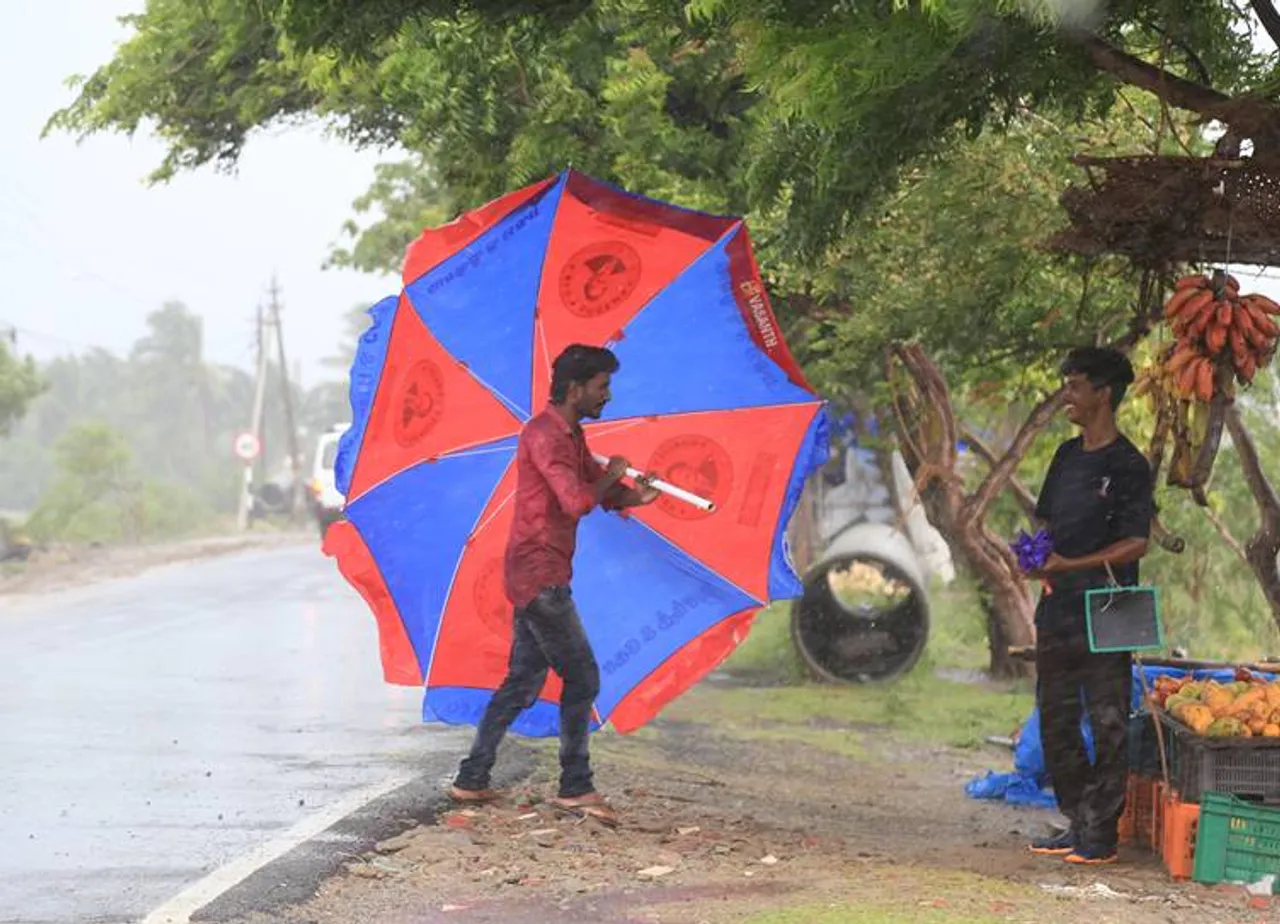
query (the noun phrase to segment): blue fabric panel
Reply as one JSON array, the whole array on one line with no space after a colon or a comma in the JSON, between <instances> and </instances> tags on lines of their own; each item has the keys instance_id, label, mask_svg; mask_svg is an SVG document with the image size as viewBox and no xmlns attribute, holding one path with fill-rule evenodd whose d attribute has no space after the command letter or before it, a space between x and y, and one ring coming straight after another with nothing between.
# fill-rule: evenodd
<instances>
[{"instance_id":1,"label":"blue fabric panel","mask_svg":"<svg viewBox=\"0 0 1280 924\"><path fill-rule=\"evenodd\" d=\"M373 323L359 338L350 376L349 399L352 412L352 426L341 438L335 462L335 485L343 495L347 495L357 459L361 449L388 350L398 295L382 299L368 311Z\"/></svg>"},{"instance_id":2,"label":"blue fabric panel","mask_svg":"<svg viewBox=\"0 0 1280 924\"><path fill-rule=\"evenodd\" d=\"M534 318L544 259L565 182L563 175L556 184L500 221L472 243L406 287L405 292L422 319L439 342L517 415L525 420L531 416Z\"/></svg>"},{"instance_id":3,"label":"blue fabric panel","mask_svg":"<svg viewBox=\"0 0 1280 924\"><path fill-rule=\"evenodd\" d=\"M771 556L768 590L770 601L799 598L803 595L803 583L792 566L786 539L787 528L799 502L808 478L827 461L829 453L829 424L826 409L820 407L800 447L780 513Z\"/></svg>"},{"instance_id":4,"label":"blue fabric panel","mask_svg":"<svg viewBox=\"0 0 1280 924\"><path fill-rule=\"evenodd\" d=\"M601 670L601 692L596 704L602 720L636 685L684 645L729 616L759 604L638 522L615 515L595 512L581 522L573 587L574 597Z\"/></svg>"},{"instance_id":5,"label":"blue fabric panel","mask_svg":"<svg viewBox=\"0 0 1280 924\"><path fill-rule=\"evenodd\" d=\"M612 401L604 413L607 419L810 402L815 396L797 385L754 343L733 295L726 238L707 251L635 316L623 330L623 338L612 346L623 368L614 380Z\"/></svg>"},{"instance_id":6,"label":"blue fabric panel","mask_svg":"<svg viewBox=\"0 0 1280 924\"><path fill-rule=\"evenodd\" d=\"M466 547L466 541L513 456L513 452L503 451L447 458L414 466L366 493L347 506L347 516L363 538L380 569L391 597L395 602L424 673L428 670L440 620L460 555Z\"/></svg>"}]
</instances>

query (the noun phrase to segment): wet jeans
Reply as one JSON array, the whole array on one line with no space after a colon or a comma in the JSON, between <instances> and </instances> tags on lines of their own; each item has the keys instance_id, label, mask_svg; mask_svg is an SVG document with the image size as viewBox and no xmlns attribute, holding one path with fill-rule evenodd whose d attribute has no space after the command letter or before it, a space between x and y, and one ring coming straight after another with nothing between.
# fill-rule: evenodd
<instances>
[{"instance_id":1,"label":"wet jeans","mask_svg":"<svg viewBox=\"0 0 1280 924\"><path fill-rule=\"evenodd\" d=\"M599 669L567 586L546 589L528 606L515 612L513 637L507 676L488 704L477 731L469 756L462 761L455 785L472 790L488 788L498 746L517 716L536 701L550 668L564 681L560 707L560 797L578 796L593 791L593 778L589 760L588 735L594 701L599 692Z\"/></svg>"},{"instance_id":2,"label":"wet jeans","mask_svg":"<svg viewBox=\"0 0 1280 924\"><path fill-rule=\"evenodd\" d=\"M1061 812L1069 819L1082 846L1093 848L1115 848L1117 841L1117 824L1125 806L1127 769L1127 725L1131 702L1131 661L1128 653L1090 653L1086 638L1076 633L1056 636L1041 630L1037 646L1038 700L1041 716L1041 737L1046 766ZM1090 764L1081 731L1081 720L1083 708L1087 708L1095 747L1095 763Z\"/></svg>"}]
</instances>

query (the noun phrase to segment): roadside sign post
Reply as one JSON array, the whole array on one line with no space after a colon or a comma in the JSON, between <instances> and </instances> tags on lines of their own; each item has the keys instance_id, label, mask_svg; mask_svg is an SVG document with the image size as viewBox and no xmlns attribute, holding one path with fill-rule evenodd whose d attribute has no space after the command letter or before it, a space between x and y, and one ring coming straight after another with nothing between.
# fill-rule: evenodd
<instances>
[{"instance_id":1,"label":"roadside sign post","mask_svg":"<svg viewBox=\"0 0 1280 924\"><path fill-rule=\"evenodd\" d=\"M238 526L241 531L248 529L249 515L252 505L252 488L254 464L261 452L261 441L253 431L243 431L234 438L233 450L238 459L244 462L244 480L240 507L238 513Z\"/></svg>"}]
</instances>

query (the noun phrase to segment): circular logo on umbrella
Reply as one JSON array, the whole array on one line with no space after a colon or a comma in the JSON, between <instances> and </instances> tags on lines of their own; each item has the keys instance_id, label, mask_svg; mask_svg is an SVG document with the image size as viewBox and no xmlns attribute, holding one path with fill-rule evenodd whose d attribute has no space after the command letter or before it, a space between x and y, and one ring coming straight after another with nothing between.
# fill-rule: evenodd
<instances>
[{"instance_id":1,"label":"circular logo on umbrella","mask_svg":"<svg viewBox=\"0 0 1280 924\"><path fill-rule=\"evenodd\" d=\"M505 639L510 637L512 618L511 606L506 597L504 589L503 561L496 557L484 565L479 572L473 585L472 600L477 615L482 624L493 634Z\"/></svg>"},{"instance_id":2,"label":"circular logo on umbrella","mask_svg":"<svg viewBox=\"0 0 1280 924\"><path fill-rule=\"evenodd\" d=\"M573 315L583 318L597 317L616 309L635 291L641 272L641 258L632 247L621 241L604 241L580 249L564 264L559 277L559 291L562 302Z\"/></svg>"},{"instance_id":3,"label":"circular logo on umbrella","mask_svg":"<svg viewBox=\"0 0 1280 924\"><path fill-rule=\"evenodd\" d=\"M393 405L393 428L396 441L402 446L408 448L418 443L439 422L444 410L444 392L442 376L439 367L431 360L421 360L411 367L401 381Z\"/></svg>"},{"instance_id":4,"label":"circular logo on umbrella","mask_svg":"<svg viewBox=\"0 0 1280 924\"><path fill-rule=\"evenodd\" d=\"M729 455L719 443L702 435L687 435L667 440L657 448L650 460L649 469L664 480L713 502L718 509L727 501L732 487L733 467ZM683 520L699 520L713 514L661 493L654 505L672 517Z\"/></svg>"}]
</instances>

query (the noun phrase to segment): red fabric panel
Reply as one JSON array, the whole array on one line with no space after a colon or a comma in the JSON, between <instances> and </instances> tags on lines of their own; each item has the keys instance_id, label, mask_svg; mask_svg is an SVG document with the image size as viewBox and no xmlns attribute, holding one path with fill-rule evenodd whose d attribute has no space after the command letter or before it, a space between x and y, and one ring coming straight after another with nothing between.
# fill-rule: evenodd
<instances>
[{"instance_id":1,"label":"red fabric panel","mask_svg":"<svg viewBox=\"0 0 1280 924\"><path fill-rule=\"evenodd\" d=\"M772 309L753 254L748 233L744 223L727 246L734 297L755 343L781 367L793 383L812 392L812 388L787 347Z\"/></svg>"},{"instance_id":2,"label":"red fabric panel","mask_svg":"<svg viewBox=\"0 0 1280 924\"><path fill-rule=\"evenodd\" d=\"M402 272L403 285L407 286L449 257L474 241L484 232L521 206L546 190L555 182L557 178L549 178L515 191L467 213L440 227L425 229L420 236L407 247Z\"/></svg>"},{"instance_id":3,"label":"red fabric panel","mask_svg":"<svg viewBox=\"0 0 1280 924\"><path fill-rule=\"evenodd\" d=\"M550 364L563 349L574 342L601 346L616 336L638 311L735 225L735 220L706 216L631 197L580 174L571 174L557 213L548 248L539 295L534 350L533 407L539 407L549 398Z\"/></svg>"},{"instance_id":4,"label":"red fabric panel","mask_svg":"<svg viewBox=\"0 0 1280 924\"><path fill-rule=\"evenodd\" d=\"M367 546L354 525L347 521L339 521L328 528L322 547L324 554L335 559L340 572L359 592L374 614L376 620L384 678L387 683L420 687L424 676L395 603Z\"/></svg>"},{"instance_id":5,"label":"red fabric panel","mask_svg":"<svg viewBox=\"0 0 1280 924\"><path fill-rule=\"evenodd\" d=\"M347 499L348 503L394 474L416 464L451 452L518 434L521 424L514 415L433 337L403 294L396 312L386 359Z\"/></svg>"},{"instance_id":6,"label":"red fabric panel","mask_svg":"<svg viewBox=\"0 0 1280 924\"><path fill-rule=\"evenodd\" d=\"M503 559L513 516L517 466L512 463L497 487L468 542L453 581L449 599L445 607L428 679L428 687L464 687L496 689L505 676L511 641L513 609L504 592ZM540 698L558 703L561 683L552 672Z\"/></svg>"},{"instance_id":7,"label":"red fabric panel","mask_svg":"<svg viewBox=\"0 0 1280 924\"><path fill-rule=\"evenodd\" d=\"M709 513L663 494L653 505L629 511L685 552L760 601L768 600L768 572L777 525L798 448L821 404L809 404L678 415L642 420L593 424L584 429L592 452L608 456L623 455L637 469L656 472L662 479L714 502L717 509Z\"/></svg>"}]
</instances>

